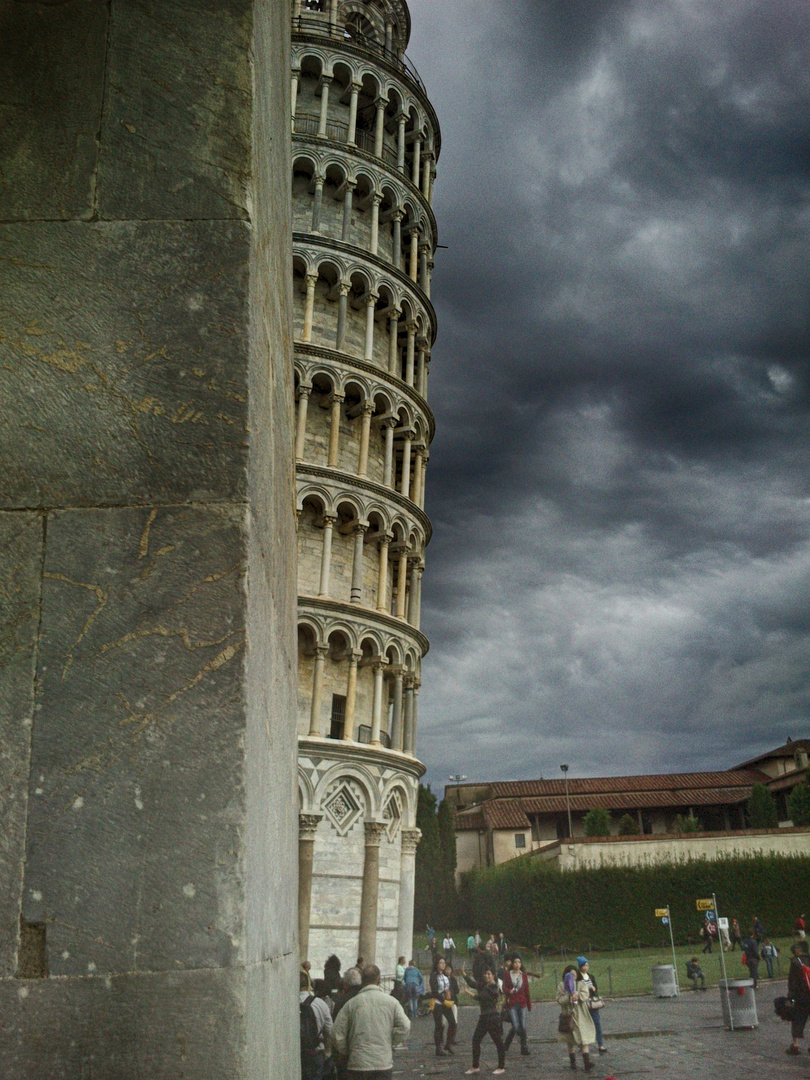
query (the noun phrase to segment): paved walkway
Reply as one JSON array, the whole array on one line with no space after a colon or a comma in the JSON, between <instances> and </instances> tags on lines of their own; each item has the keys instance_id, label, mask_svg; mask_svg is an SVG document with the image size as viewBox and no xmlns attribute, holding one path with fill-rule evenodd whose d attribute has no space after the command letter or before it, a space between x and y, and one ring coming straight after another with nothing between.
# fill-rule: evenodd
<instances>
[{"instance_id":1,"label":"paved walkway","mask_svg":"<svg viewBox=\"0 0 810 1080\"><path fill-rule=\"evenodd\" d=\"M810 1042L810 1024L801 1056L791 1057L784 1053L790 1042L790 1028L773 1013L772 999L785 992L785 981L760 984L757 1001L759 1028L730 1032L723 1026L719 989L713 988L704 993L689 991L677 999L630 998L609 1000L602 1014L608 1053L594 1056L595 1068L589 1075L594 1080L658 1077L668 1080L779 1080L810 1076L810 1056L805 1048ZM449 1080L462 1076L471 1063L471 1036L479 1012L476 1006L460 1008L459 1039L455 1057L436 1058L432 1041L433 1021L430 1017L415 1021L407 1049L395 1053L394 1078L440 1077ZM559 1007L550 1003L535 1004L529 1018L529 1044L532 1056L521 1057L516 1039L507 1058L506 1078L564 1078L572 1075L565 1048L556 1035ZM484 1041L480 1077L490 1076L498 1061L489 1038ZM579 1075L583 1075L579 1056Z\"/></svg>"}]
</instances>

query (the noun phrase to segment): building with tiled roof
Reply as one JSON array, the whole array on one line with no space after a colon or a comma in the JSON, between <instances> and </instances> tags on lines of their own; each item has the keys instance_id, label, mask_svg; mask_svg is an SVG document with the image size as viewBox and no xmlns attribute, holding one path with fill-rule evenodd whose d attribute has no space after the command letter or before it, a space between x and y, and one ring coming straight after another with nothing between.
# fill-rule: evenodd
<instances>
[{"instance_id":1,"label":"building with tiled roof","mask_svg":"<svg viewBox=\"0 0 810 1080\"><path fill-rule=\"evenodd\" d=\"M627 776L481 782L447 786L445 794L456 808L457 872L495 864L535 851L549 858L562 850L559 843L573 837L577 845L584 836L584 816L593 808L603 808L611 813L611 834L618 840L620 819L629 814L637 825L640 838L670 842L677 834L677 817L693 815L699 819L703 831L714 838L741 834L746 828L745 805L755 783L764 783L774 791L781 824L789 828L786 797L793 785L807 776L810 740L789 741L783 746L733 768L721 771ZM629 849L650 858L650 843L636 845L624 837L620 838L624 860ZM607 858L603 840L602 858Z\"/></svg>"}]
</instances>

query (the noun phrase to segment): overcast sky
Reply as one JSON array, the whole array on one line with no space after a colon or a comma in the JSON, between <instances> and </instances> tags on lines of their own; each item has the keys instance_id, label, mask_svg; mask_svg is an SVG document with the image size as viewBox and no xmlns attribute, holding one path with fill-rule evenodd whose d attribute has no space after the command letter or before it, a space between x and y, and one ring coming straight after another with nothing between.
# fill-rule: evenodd
<instances>
[{"instance_id":1,"label":"overcast sky","mask_svg":"<svg viewBox=\"0 0 810 1080\"><path fill-rule=\"evenodd\" d=\"M810 5L804 0L408 0L414 25L409 55L421 72L443 128L435 203L440 235L433 294L440 321L429 390L438 423L429 466L427 509L434 527L423 591L423 628L431 640L420 697L419 754L436 791L457 771L473 780L560 776L559 763L569 763L571 776L726 768L791 737L810 736L810 395L808 391L808 300L810 212Z\"/></svg>"}]
</instances>

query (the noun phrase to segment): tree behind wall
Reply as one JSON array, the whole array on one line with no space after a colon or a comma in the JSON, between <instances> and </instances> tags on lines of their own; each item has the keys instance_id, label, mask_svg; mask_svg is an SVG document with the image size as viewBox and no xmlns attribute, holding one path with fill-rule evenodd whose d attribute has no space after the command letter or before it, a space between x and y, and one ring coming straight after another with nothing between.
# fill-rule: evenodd
<instances>
[{"instance_id":1,"label":"tree behind wall","mask_svg":"<svg viewBox=\"0 0 810 1080\"><path fill-rule=\"evenodd\" d=\"M583 824L585 836L590 837L602 837L610 835L611 815L607 809L600 807L596 807L588 811L584 818Z\"/></svg>"},{"instance_id":2,"label":"tree behind wall","mask_svg":"<svg viewBox=\"0 0 810 1080\"><path fill-rule=\"evenodd\" d=\"M794 826L805 826L810 825L810 783L805 780L794 787L788 798L788 809Z\"/></svg>"},{"instance_id":3,"label":"tree behind wall","mask_svg":"<svg viewBox=\"0 0 810 1080\"><path fill-rule=\"evenodd\" d=\"M436 797L428 787L419 785L416 825L423 833L416 853L414 926L420 931L428 924L437 929L437 936L441 939L445 930L456 926L458 917L458 900L454 879L456 860L454 812L446 799L437 806Z\"/></svg>"},{"instance_id":4,"label":"tree behind wall","mask_svg":"<svg viewBox=\"0 0 810 1080\"><path fill-rule=\"evenodd\" d=\"M458 926L458 896L455 884L456 859L455 812L447 798L443 798L438 807L437 818L440 846L441 868L440 880L441 896L441 905L444 923L448 926L454 927Z\"/></svg>"},{"instance_id":5,"label":"tree behind wall","mask_svg":"<svg viewBox=\"0 0 810 1080\"><path fill-rule=\"evenodd\" d=\"M762 828L777 827L778 823L776 804L773 796L766 786L760 782L753 786L751 794L746 804L746 814L749 828Z\"/></svg>"},{"instance_id":6,"label":"tree behind wall","mask_svg":"<svg viewBox=\"0 0 810 1080\"><path fill-rule=\"evenodd\" d=\"M415 893L414 924L417 929L422 929L427 923L436 928L441 921L438 909L437 882L439 878L441 866L441 851L436 810L436 798L428 787L419 784L416 823L422 834L416 853L415 874Z\"/></svg>"}]
</instances>

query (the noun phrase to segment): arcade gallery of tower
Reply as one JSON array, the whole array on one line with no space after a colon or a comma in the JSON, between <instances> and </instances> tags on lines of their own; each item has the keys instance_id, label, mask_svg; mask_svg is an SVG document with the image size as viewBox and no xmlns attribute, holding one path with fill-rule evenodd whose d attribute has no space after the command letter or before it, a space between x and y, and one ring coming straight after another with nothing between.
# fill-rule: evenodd
<instances>
[{"instance_id":1,"label":"arcade gallery of tower","mask_svg":"<svg viewBox=\"0 0 810 1080\"><path fill-rule=\"evenodd\" d=\"M319 965L332 950L351 961L358 953L391 969L399 955L412 952L417 783L425 768L415 757L422 658L429 645L420 630L420 590L431 526L424 512L425 477L434 422L427 400L430 352L437 328L429 288L438 231L430 204L440 143L438 122L417 73L405 56L411 21L403 0L327 1L295 5L292 38L292 159L298 554L299 929L300 953Z\"/></svg>"}]
</instances>

